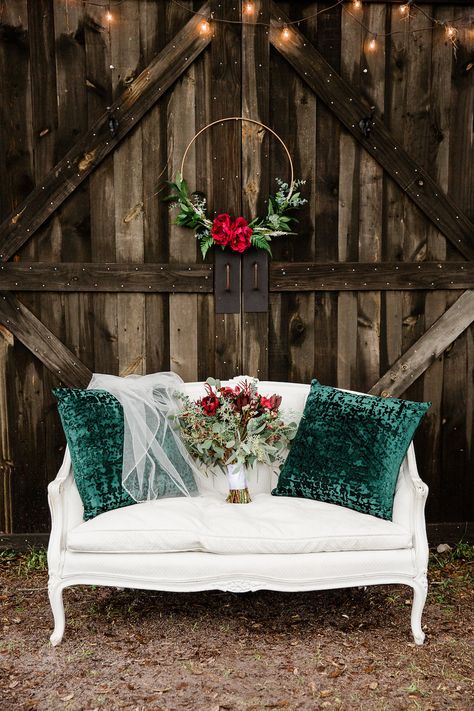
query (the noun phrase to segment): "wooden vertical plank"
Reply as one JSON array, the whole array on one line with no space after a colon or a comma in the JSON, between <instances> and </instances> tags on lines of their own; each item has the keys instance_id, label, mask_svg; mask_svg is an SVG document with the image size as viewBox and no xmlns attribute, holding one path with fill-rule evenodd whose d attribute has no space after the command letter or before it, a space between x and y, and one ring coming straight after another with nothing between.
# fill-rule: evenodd
<instances>
[{"instance_id":1,"label":"wooden vertical plank","mask_svg":"<svg viewBox=\"0 0 474 711\"><path fill-rule=\"evenodd\" d=\"M364 150L361 155L360 170L360 204L359 261L376 262L381 260L382 236L383 170ZM380 373L380 345L381 297L379 292L365 292L358 295L358 387L365 392L378 380ZM366 36L363 43L361 64L362 70L361 90L375 108L378 116L382 116L384 111L384 83L385 67L384 56L385 42L383 36L386 10L384 5L375 5L364 9L364 24L379 35L375 49L371 49L370 41L373 36Z\"/></svg>"},{"instance_id":2,"label":"wooden vertical plank","mask_svg":"<svg viewBox=\"0 0 474 711\"><path fill-rule=\"evenodd\" d=\"M297 215L298 222L295 227L296 236L283 239L277 238L272 243L274 258L290 261L297 260L316 260L315 224L317 209L317 163L319 154L316 148L317 126L317 102L315 96L287 64L273 50L271 77L271 124L284 140L292 157L296 177L307 180L302 192L309 203ZM298 382L308 382L314 376L325 378L315 368L315 353L325 348L325 336L315 330L316 296L312 293L300 293L296 292L280 295L272 294L270 340L271 367L276 373L271 377ZM292 17L308 16L305 27L308 40L316 41L318 37L318 26L315 14L318 8L317 3L310 3L303 8L286 3L281 8ZM271 141L271 178L288 179L288 160L277 141ZM307 155L314 155L316 160L308 161ZM275 186L274 182L271 187L273 193Z\"/></svg>"},{"instance_id":3,"label":"wooden vertical plank","mask_svg":"<svg viewBox=\"0 0 474 711\"><path fill-rule=\"evenodd\" d=\"M360 147L351 135L341 130L339 141L339 163L341 167L339 173L338 252L339 261L358 261L359 214ZM338 296L337 313L337 381L338 387L349 389L356 386L357 359L357 295L353 292L340 292ZM361 75L360 56L363 38L361 26L349 15L343 11L341 19L341 76L355 87L359 87ZM353 8L351 12L359 14L359 8Z\"/></svg>"},{"instance_id":4,"label":"wooden vertical plank","mask_svg":"<svg viewBox=\"0 0 474 711\"><path fill-rule=\"evenodd\" d=\"M442 492L441 513L444 520L472 520L472 505L474 490L472 479L473 459L472 418L474 409L472 375L472 334L474 328L471 324L470 332L463 333L444 356L444 370L442 414L442 435L440 465L442 474ZM450 112L449 195L455 195L461 208L472 218L474 214L473 179L474 144L472 131L474 116L474 75L465 69L472 60L474 49L474 37L471 29L467 28L459 33L457 52L453 53L451 101ZM447 258L450 262L455 257L451 245L447 245ZM453 5L452 12L455 17L460 16L460 8ZM446 302L451 303L452 298L449 294Z\"/></svg>"},{"instance_id":5,"label":"wooden vertical plank","mask_svg":"<svg viewBox=\"0 0 474 711\"><path fill-rule=\"evenodd\" d=\"M90 126L112 103L112 81L110 36L111 28L107 25L103 8L88 4L85 8L84 26L88 120ZM115 237L114 156L108 156L91 175L88 182L89 189L91 256L95 262L114 262L116 257ZM115 295L101 293L92 296L94 359L94 371L103 373L118 374L117 299Z\"/></svg>"},{"instance_id":6,"label":"wooden vertical plank","mask_svg":"<svg viewBox=\"0 0 474 711\"><path fill-rule=\"evenodd\" d=\"M34 186L32 156L31 109L27 4L25 0L15 0L2 7L0 30L0 161L4 169L2 173L2 188L0 192L0 217L6 217ZM42 368L21 344L13 340L10 333L2 329L1 337L0 377L1 421L0 484L2 491L0 495L0 528L8 533L26 530L27 514L25 505L34 457L33 448L39 428L37 424L39 416L26 428L25 439L34 443L22 452L23 445L20 426L24 405L22 398L22 387L33 392L34 382ZM16 68L15 72L10 71L12 66Z\"/></svg>"},{"instance_id":7,"label":"wooden vertical plank","mask_svg":"<svg viewBox=\"0 0 474 711\"><path fill-rule=\"evenodd\" d=\"M0 325L0 531L8 534L13 532L12 487L13 469L10 427L10 419L8 401L8 366L11 361L14 339L11 333L4 327Z\"/></svg>"},{"instance_id":8,"label":"wooden vertical plank","mask_svg":"<svg viewBox=\"0 0 474 711\"><path fill-rule=\"evenodd\" d=\"M322 101L317 101L316 133L318 142L316 152L316 170L317 176L315 229L316 233L315 255L318 262L338 261L338 215L339 149L340 123ZM315 342L314 369L318 378L326 384L337 385L337 319L338 299L336 294L322 292L317 294L315 300L314 338ZM316 47L329 64L339 73L341 61L341 6L335 6L318 16L316 42ZM318 4L318 9L327 8L335 3Z\"/></svg>"},{"instance_id":9,"label":"wooden vertical plank","mask_svg":"<svg viewBox=\"0 0 474 711\"><path fill-rule=\"evenodd\" d=\"M170 362L172 371L177 373L186 381L197 380L198 364L197 350L198 330L197 295L174 294L169 296ZM172 91L168 106L168 151L170 180L174 178L180 167L184 151L196 132L194 105L195 101L195 70L194 65L179 79ZM197 243L190 230L170 224L169 231L169 261L183 261L196 262ZM168 10L168 26L170 35L176 33L177 29L188 17L184 7L172 6ZM193 147L188 155L184 171L186 179L195 190L196 168L195 148ZM191 8L191 3L184 3L185 7Z\"/></svg>"},{"instance_id":10,"label":"wooden vertical plank","mask_svg":"<svg viewBox=\"0 0 474 711\"><path fill-rule=\"evenodd\" d=\"M211 120L232 116L239 116L241 111L241 41L239 24L216 23L210 49L211 67ZM241 173L241 122L235 121L212 127L212 141L213 167L211 204L215 213L227 212L235 217L242 214ZM242 372L241 349L241 314L217 314L215 324L215 369L216 377L223 378L232 377ZM216 18L239 21L241 17L240 3L229 0L213 0L210 7Z\"/></svg>"},{"instance_id":11,"label":"wooden vertical plank","mask_svg":"<svg viewBox=\"0 0 474 711\"><path fill-rule=\"evenodd\" d=\"M427 166L429 162L430 111L429 107L430 95L432 32L415 32L426 26L426 17L420 12L416 10L410 13L409 26L408 60L405 73L406 91L406 103L404 127L404 146L413 158L423 166ZM405 230L402 249L403 259L411 262L424 260L426 255L428 222L408 197L404 195L404 218ZM414 294L405 292L403 296L402 313L403 322L402 347L404 352L421 336L425 329L424 316L425 297L424 293ZM423 383L420 379L407 393L407 397L417 400L422 398ZM427 11L432 11L428 5Z\"/></svg>"},{"instance_id":12,"label":"wooden vertical plank","mask_svg":"<svg viewBox=\"0 0 474 711\"><path fill-rule=\"evenodd\" d=\"M28 353L15 362L17 377L24 380L18 383L18 396L21 404L18 433L19 453L15 456L14 505L14 531L47 531L48 512L46 486L54 474L55 465L54 446L50 448L54 427L53 419L50 415L51 399L50 388L58 382ZM31 123L27 130L31 131L32 141L34 180L36 184L41 181L55 163L55 147L57 132L57 108L53 3L49 0L27 1L30 60ZM20 259L40 259L56 251L60 240L60 227L58 219L54 218L40 230L34 243L24 246L20 251ZM46 295L21 296L22 302L42 319L52 313ZM57 331L57 319L53 319L52 328ZM16 468L17 457L21 461L20 468ZM61 307L55 313L61 313Z\"/></svg>"},{"instance_id":13,"label":"wooden vertical plank","mask_svg":"<svg viewBox=\"0 0 474 711\"><path fill-rule=\"evenodd\" d=\"M253 4L253 13L243 15L242 36L242 108L241 115L268 124L269 118L269 56L268 25L270 17L269 0L259 0ZM268 195L270 191L268 147L270 137L257 125L244 122L241 128L242 134L242 214L249 220L266 212ZM251 313L247 312L242 314L242 371L248 375L262 379L268 379L268 313Z\"/></svg>"},{"instance_id":14,"label":"wooden vertical plank","mask_svg":"<svg viewBox=\"0 0 474 711\"><path fill-rule=\"evenodd\" d=\"M447 193L449 185L450 117L452 58L453 54L451 43L447 42L443 33L438 32L433 35L430 102L431 125L435 128L431 132L432 139L430 143L429 153L432 175ZM419 467L430 488L430 495L426 514L431 521L442 520L442 490L443 484L440 457L441 453L443 378L444 373L444 356L433 362L424 375L422 399L432 403L417 435L417 445L421 454ZM425 328L429 328L447 309L450 302L448 292L441 290L435 290L426 293L424 314ZM446 261L446 239L433 226L428 225L426 259ZM452 8L441 8L436 10L436 18L442 22L453 20Z\"/></svg>"},{"instance_id":15,"label":"wooden vertical plank","mask_svg":"<svg viewBox=\"0 0 474 711\"><path fill-rule=\"evenodd\" d=\"M143 199L142 160L142 128L139 124L116 149L114 155L115 231L117 261L142 262L144 258ZM114 9L117 19L111 26L111 59L113 68L113 88L116 95L122 93L126 87L141 71L141 65L139 27L139 5L131 0L127 0L122 4ZM117 294L119 374L146 373L145 350L145 310L144 295L140 294Z\"/></svg>"},{"instance_id":16,"label":"wooden vertical plank","mask_svg":"<svg viewBox=\"0 0 474 711\"><path fill-rule=\"evenodd\" d=\"M168 207L162 199L166 193L165 181L167 177L167 113L165 100L160 100L144 117L141 122L142 136L143 214L144 242L144 262L166 263L168 259ZM145 294L145 328L147 373L168 370L170 361L169 344L169 300L167 294ZM144 63L149 64L155 55L161 51L166 43L166 3L145 2L140 4L140 27L141 49Z\"/></svg>"}]
</instances>

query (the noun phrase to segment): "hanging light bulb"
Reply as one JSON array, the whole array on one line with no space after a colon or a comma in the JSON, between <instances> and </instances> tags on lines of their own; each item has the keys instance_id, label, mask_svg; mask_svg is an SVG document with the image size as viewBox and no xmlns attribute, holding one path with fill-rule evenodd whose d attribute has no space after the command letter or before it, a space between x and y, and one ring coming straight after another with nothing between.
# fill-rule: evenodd
<instances>
[{"instance_id":1,"label":"hanging light bulb","mask_svg":"<svg viewBox=\"0 0 474 711\"><path fill-rule=\"evenodd\" d=\"M362 5L362 4L361 0L353 0L353 5L355 9L360 9Z\"/></svg>"},{"instance_id":2,"label":"hanging light bulb","mask_svg":"<svg viewBox=\"0 0 474 711\"><path fill-rule=\"evenodd\" d=\"M376 35L369 41L368 48L369 46L369 50L374 51L376 48Z\"/></svg>"},{"instance_id":3,"label":"hanging light bulb","mask_svg":"<svg viewBox=\"0 0 474 711\"><path fill-rule=\"evenodd\" d=\"M454 40L457 34L457 29L451 25L446 25L446 33L447 37L451 40Z\"/></svg>"},{"instance_id":4,"label":"hanging light bulb","mask_svg":"<svg viewBox=\"0 0 474 711\"><path fill-rule=\"evenodd\" d=\"M111 23L113 20L114 19L112 13L109 11L107 11L105 15L105 18L107 22Z\"/></svg>"},{"instance_id":5,"label":"hanging light bulb","mask_svg":"<svg viewBox=\"0 0 474 711\"><path fill-rule=\"evenodd\" d=\"M281 35L282 35L283 40L288 40L290 37L290 31L288 27L286 26L285 26L282 31Z\"/></svg>"},{"instance_id":6,"label":"hanging light bulb","mask_svg":"<svg viewBox=\"0 0 474 711\"><path fill-rule=\"evenodd\" d=\"M205 19L204 19L199 23L199 27L200 33L204 35L209 33L210 31L210 23Z\"/></svg>"},{"instance_id":7,"label":"hanging light bulb","mask_svg":"<svg viewBox=\"0 0 474 711\"><path fill-rule=\"evenodd\" d=\"M407 4L401 4L400 7L400 14L405 15L406 15L409 10L409 5Z\"/></svg>"},{"instance_id":8,"label":"hanging light bulb","mask_svg":"<svg viewBox=\"0 0 474 711\"><path fill-rule=\"evenodd\" d=\"M244 5L243 9L246 14L250 15L254 13L254 4L251 2L245 2Z\"/></svg>"}]
</instances>

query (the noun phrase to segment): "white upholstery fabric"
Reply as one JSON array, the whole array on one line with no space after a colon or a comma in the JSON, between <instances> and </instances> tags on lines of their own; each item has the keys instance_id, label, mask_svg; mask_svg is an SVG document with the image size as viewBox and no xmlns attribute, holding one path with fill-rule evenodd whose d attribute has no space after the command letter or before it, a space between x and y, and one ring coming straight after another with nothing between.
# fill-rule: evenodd
<instances>
[{"instance_id":1,"label":"white upholstery fabric","mask_svg":"<svg viewBox=\"0 0 474 711\"><path fill-rule=\"evenodd\" d=\"M104 552L122 553L198 551L220 554L301 554L321 552L402 549L411 547L411 533L399 525L342 507L306 499L272 496L268 494L257 494L249 505L228 505L222 495L208 495L190 498L186 497L147 502L107 512L74 528L68 533L67 550L97 553Z\"/></svg>"}]
</instances>

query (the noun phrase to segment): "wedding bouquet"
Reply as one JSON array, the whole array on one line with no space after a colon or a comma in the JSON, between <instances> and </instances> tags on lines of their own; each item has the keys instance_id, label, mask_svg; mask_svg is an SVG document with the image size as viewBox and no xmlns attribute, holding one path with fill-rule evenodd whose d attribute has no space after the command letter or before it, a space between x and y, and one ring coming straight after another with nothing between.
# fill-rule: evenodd
<instances>
[{"instance_id":1,"label":"wedding bouquet","mask_svg":"<svg viewBox=\"0 0 474 711\"><path fill-rule=\"evenodd\" d=\"M256 379L245 380L235 387L222 387L219 380L208 378L205 383L206 395L195 401L182 394L177 394L183 404L183 409L177 416L182 438L190 454L199 460L205 468L217 466L228 475L230 493L226 501L233 503L247 503L251 501L244 470L257 462L269 464L281 463L285 456L285 451L296 433L297 425L293 422L287 423L282 420L279 410L282 397L276 394L266 397L259 393Z\"/></svg>"}]
</instances>

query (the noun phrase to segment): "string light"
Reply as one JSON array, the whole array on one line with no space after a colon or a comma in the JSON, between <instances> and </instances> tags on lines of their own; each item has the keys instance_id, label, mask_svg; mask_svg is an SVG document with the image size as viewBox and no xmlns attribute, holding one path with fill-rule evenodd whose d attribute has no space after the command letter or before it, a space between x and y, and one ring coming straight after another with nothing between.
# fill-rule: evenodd
<instances>
[{"instance_id":1,"label":"string light","mask_svg":"<svg viewBox=\"0 0 474 711\"><path fill-rule=\"evenodd\" d=\"M283 39L287 41L290 37L290 31L288 27L286 26L284 26L281 34Z\"/></svg>"},{"instance_id":2,"label":"string light","mask_svg":"<svg viewBox=\"0 0 474 711\"><path fill-rule=\"evenodd\" d=\"M356 9L360 9L362 7L362 3L361 0L353 0L353 7Z\"/></svg>"},{"instance_id":3,"label":"string light","mask_svg":"<svg viewBox=\"0 0 474 711\"><path fill-rule=\"evenodd\" d=\"M107 22L111 23L113 20L114 19L112 13L109 11L107 11L105 15L105 18Z\"/></svg>"},{"instance_id":4,"label":"string light","mask_svg":"<svg viewBox=\"0 0 474 711\"><path fill-rule=\"evenodd\" d=\"M409 10L409 5L407 4L403 4L401 5L400 6L400 14L405 15Z\"/></svg>"},{"instance_id":5,"label":"string light","mask_svg":"<svg viewBox=\"0 0 474 711\"><path fill-rule=\"evenodd\" d=\"M210 23L205 19L200 22L199 27L201 34L208 34L210 31Z\"/></svg>"},{"instance_id":6,"label":"string light","mask_svg":"<svg viewBox=\"0 0 474 711\"><path fill-rule=\"evenodd\" d=\"M374 51L376 48L376 39L377 35L374 35L368 44L369 50Z\"/></svg>"},{"instance_id":7,"label":"string light","mask_svg":"<svg viewBox=\"0 0 474 711\"><path fill-rule=\"evenodd\" d=\"M454 40L457 34L457 29L451 25L446 25L446 33L447 37L451 40Z\"/></svg>"},{"instance_id":8,"label":"string light","mask_svg":"<svg viewBox=\"0 0 474 711\"><path fill-rule=\"evenodd\" d=\"M252 2L245 2L244 5L243 9L246 14L250 15L254 13L254 6Z\"/></svg>"}]
</instances>

